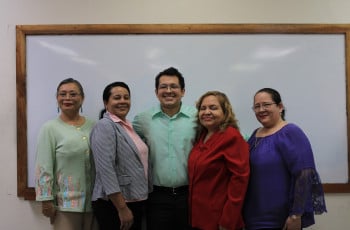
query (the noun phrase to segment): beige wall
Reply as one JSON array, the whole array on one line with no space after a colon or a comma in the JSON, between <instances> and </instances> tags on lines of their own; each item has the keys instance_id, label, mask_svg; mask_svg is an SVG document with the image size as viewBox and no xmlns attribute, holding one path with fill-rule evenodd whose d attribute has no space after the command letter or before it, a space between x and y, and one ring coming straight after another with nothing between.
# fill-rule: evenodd
<instances>
[{"instance_id":1,"label":"beige wall","mask_svg":"<svg viewBox=\"0 0 350 230\"><path fill-rule=\"evenodd\" d=\"M0 115L0 128L2 135L0 142L2 159L0 163L0 229L25 229L29 230L50 229L49 221L41 215L38 203L25 201L17 197L16 152L16 100L15 25L20 24L92 24L145 23L149 24L156 23L350 23L350 1L346 0L246 0L179 0L175 1L155 0L94 0L0 0L0 99L1 108ZM308 229L328 230L333 229L347 229L350 215L350 194L328 194L326 198L329 213L316 217L317 224Z\"/></svg>"}]
</instances>

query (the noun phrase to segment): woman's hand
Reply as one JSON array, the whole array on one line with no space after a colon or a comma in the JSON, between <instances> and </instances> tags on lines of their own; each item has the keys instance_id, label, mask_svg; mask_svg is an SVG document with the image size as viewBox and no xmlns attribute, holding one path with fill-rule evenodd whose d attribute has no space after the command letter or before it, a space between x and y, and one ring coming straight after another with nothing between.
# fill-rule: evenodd
<instances>
[{"instance_id":1,"label":"woman's hand","mask_svg":"<svg viewBox=\"0 0 350 230\"><path fill-rule=\"evenodd\" d=\"M126 230L130 229L133 223L134 218L132 213L130 209L129 209L121 192L117 192L119 193L115 193L108 195L109 198L118 211L118 214L121 225L120 226L120 230Z\"/></svg>"},{"instance_id":2,"label":"woman's hand","mask_svg":"<svg viewBox=\"0 0 350 230\"><path fill-rule=\"evenodd\" d=\"M301 216L300 216L293 215L288 217L283 228L283 230L300 230L301 228Z\"/></svg>"},{"instance_id":3,"label":"woman's hand","mask_svg":"<svg viewBox=\"0 0 350 230\"><path fill-rule=\"evenodd\" d=\"M48 201L43 201L42 204L42 211L43 215L50 218L50 223L53 224L56 214L56 209L52 200Z\"/></svg>"},{"instance_id":4,"label":"woman's hand","mask_svg":"<svg viewBox=\"0 0 350 230\"><path fill-rule=\"evenodd\" d=\"M130 229L133 223L133 219L134 219L133 215L130 209L126 206L125 207L118 209L118 213L121 224L120 227L121 230L126 230Z\"/></svg>"}]
</instances>

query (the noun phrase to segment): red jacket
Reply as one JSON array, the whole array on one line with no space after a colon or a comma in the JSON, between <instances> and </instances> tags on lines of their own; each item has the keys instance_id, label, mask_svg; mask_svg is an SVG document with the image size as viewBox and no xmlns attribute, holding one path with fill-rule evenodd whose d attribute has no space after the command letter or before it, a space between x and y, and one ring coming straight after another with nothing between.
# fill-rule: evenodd
<instances>
[{"instance_id":1,"label":"red jacket","mask_svg":"<svg viewBox=\"0 0 350 230\"><path fill-rule=\"evenodd\" d=\"M190 220L192 227L198 228L204 230L216 230L221 226L230 230L241 229L244 225L241 212L248 183L250 170L249 165L249 150L248 145L239 132L239 131L232 127L228 127L224 132L219 131L215 133L203 144L204 133L200 139L194 146L189 156L188 168L189 178L189 196Z\"/></svg>"}]
</instances>

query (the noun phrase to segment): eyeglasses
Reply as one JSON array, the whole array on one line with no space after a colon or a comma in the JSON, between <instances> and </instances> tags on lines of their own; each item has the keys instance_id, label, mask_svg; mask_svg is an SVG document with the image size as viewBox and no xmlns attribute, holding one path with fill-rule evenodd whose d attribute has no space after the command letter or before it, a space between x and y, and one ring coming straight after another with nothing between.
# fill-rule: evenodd
<instances>
[{"instance_id":1,"label":"eyeglasses","mask_svg":"<svg viewBox=\"0 0 350 230\"><path fill-rule=\"evenodd\" d=\"M80 95L80 93L74 92L59 92L58 95L59 97L64 98L68 96L70 97L68 98L75 98Z\"/></svg>"},{"instance_id":2,"label":"eyeglasses","mask_svg":"<svg viewBox=\"0 0 350 230\"><path fill-rule=\"evenodd\" d=\"M271 108L271 104L272 105L277 103L272 102L271 103L267 103L257 104L252 107L252 108L255 112L259 112L261 108L264 110Z\"/></svg>"},{"instance_id":3,"label":"eyeglasses","mask_svg":"<svg viewBox=\"0 0 350 230\"><path fill-rule=\"evenodd\" d=\"M176 90L180 88L180 86L176 84L172 84L168 85L166 84L163 84L159 85L158 89L161 90L168 90L168 89L172 90Z\"/></svg>"}]
</instances>

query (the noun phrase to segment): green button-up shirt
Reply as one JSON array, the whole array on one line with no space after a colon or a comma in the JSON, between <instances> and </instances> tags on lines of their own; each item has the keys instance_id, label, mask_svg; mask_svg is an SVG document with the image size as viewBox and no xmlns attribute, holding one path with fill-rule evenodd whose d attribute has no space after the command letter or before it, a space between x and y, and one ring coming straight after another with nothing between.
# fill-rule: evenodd
<instances>
[{"instance_id":1,"label":"green button-up shirt","mask_svg":"<svg viewBox=\"0 0 350 230\"><path fill-rule=\"evenodd\" d=\"M153 183L155 185L169 187L176 187L188 184L187 163L189 154L192 148L194 142L196 130L196 115L197 111L195 107L182 105L180 110L178 113L171 117L162 112L160 106L151 108L150 110L137 114L134 119L133 124L135 130L144 140L149 147L150 152L149 157L152 169Z\"/></svg>"}]
</instances>

